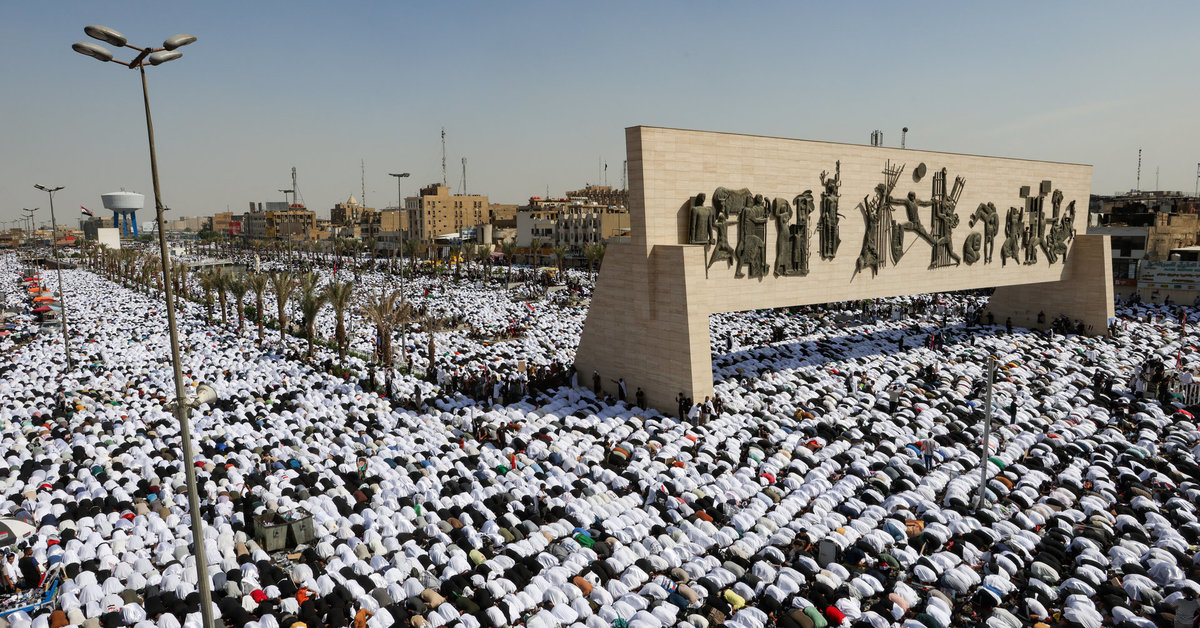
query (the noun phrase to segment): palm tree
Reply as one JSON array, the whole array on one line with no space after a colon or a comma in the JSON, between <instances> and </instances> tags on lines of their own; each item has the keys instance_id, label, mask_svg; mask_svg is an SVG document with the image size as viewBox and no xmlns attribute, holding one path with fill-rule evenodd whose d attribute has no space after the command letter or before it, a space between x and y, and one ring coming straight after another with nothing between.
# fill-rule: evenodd
<instances>
[{"instance_id":1,"label":"palm tree","mask_svg":"<svg viewBox=\"0 0 1200 628\"><path fill-rule=\"evenodd\" d=\"M455 244L450 246L449 250L451 258L454 262L454 275L457 280L459 274L462 250L462 244Z\"/></svg>"},{"instance_id":2,"label":"palm tree","mask_svg":"<svg viewBox=\"0 0 1200 628\"><path fill-rule=\"evenodd\" d=\"M505 256L507 264L507 268L506 283L510 282L513 259L518 248L515 239L510 239L502 242L501 246L501 250Z\"/></svg>"},{"instance_id":3,"label":"palm tree","mask_svg":"<svg viewBox=\"0 0 1200 628\"><path fill-rule=\"evenodd\" d=\"M287 327L287 303L296 288L295 281L295 276L291 273L286 271L282 272L277 271L270 274L270 280L276 296L277 306L277 310L281 343L284 341Z\"/></svg>"},{"instance_id":4,"label":"palm tree","mask_svg":"<svg viewBox=\"0 0 1200 628\"><path fill-rule=\"evenodd\" d=\"M312 355L316 319L327 298L327 294L319 289L319 282L314 273L309 273L303 276L301 283L300 306L304 319L304 330L307 343L307 357L311 359Z\"/></svg>"},{"instance_id":5,"label":"palm tree","mask_svg":"<svg viewBox=\"0 0 1200 628\"><path fill-rule=\"evenodd\" d=\"M215 288L216 274L211 271L207 271L200 274L200 286L204 292L204 302L207 312L206 320L211 321L213 317L213 307L212 294Z\"/></svg>"},{"instance_id":6,"label":"palm tree","mask_svg":"<svg viewBox=\"0 0 1200 628\"><path fill-rule=\"evenodd\" d=\"M409 270L411 275L415 269L416 256L419 250L420 244L417 240L411 238L405 240L403 247L403 252L409 259Z\"/></svg>"},{"instance_id":7,"label":"palm tree","mask_svg":"<svg viewBox=\"0 0 1200 628\"><path fill-rule=\"evenodd\" d=\"M471 274L471 264L475 258L477 253L476 245L470 243L466 243L461 248L460 255L467 265L467 275L469 280Z\"/></svg>"},{"instance_id":8,"label":"palm tree","mask_svg":"<svg viewBox=\"0 0 1200 628\"><path fill-rule=\"evenodd\" d=\"M221 313L222 323L227 325L227 296L230 277L223 273L222 269L218 268L215 272L215 276L213 282L213 287L217 294Z\"/></svg>"},{"instance_id":9,"label":"palm tree","mask_svg":"<svg viewBox=\"0 0 1200 628\"><path fill-rule=\"evenodd\" d=\"M227 282L227 286L229 291L234 297L235 310L237 318L237 329L240 333L244 327L244 310L243 305L244 299L249 287L244 277L240 276L230 276Z\"/></svg>"},{"instance_id":10,"label":"palm tree","mask_svg":"<svg viewBox=\"0 0 1200 628\"><path fill-rule=\"evenodd\" d=\"M368 301L363 313L376 328L377 336L377 349L380 363L385 367L391 365L391 340L393 327L396 322L396 306L400 296L399 292L393 292L389 294L368 295Z\"/></svg>"},{"instance_id":11,"label":"palm tree","mask_svg":"<svg viewBox=\"0 0 1200 628\"><path fill-rule=\"evenodd\" d=\"M254 292L256 301L256 307L255 311L257 322L258 339L261 345L264 338L263 329L263 322L265 317L263 309L263 296L267 287L268 279L267 275L260 273L255 273L248 276L246 281L250 289Z\"/></svg>"},{"instance_id":12,"label":"palm tree","mask_svg":"<svg viewBox=\"0 0 1200 628\"><path fill-rule=\"evenodd\" d=\"M491 262L491 249L486 245L479 245L475 247L475 254L481 263L481 276L489 270Z\"/></svg>"},{"instance_id":13,"label":"palm tree","mask_svg":"<svg viewBox=\"0 0 1200 628\"><path fill-rule=\"evenodd\" d=\"M334 311L336 323L335 330L335 340L337 347L339 362L344 361L346 345L345 313L354 290L354 284L350 282L339 282L333 281L326 287L326 296Z\"/></svg>"},{"instance_id":14,"label":"palm tree","mask_svg":"<svg viewBox=\"0 0 1200 628\"><path fill-rule=\"evenodd\" d=\"M530 249L530 254L533 259L533 266L537 268L543 241L539 238L531 238Z\"/></svg>"},{"instance_id":15,"label":"palm tree","mask_svg":"<svg viewBox=\"0 0 1200 628\"><path fill-rule=\"evenodd\" d=\"M553 248L552 251L556 260L557 266L560 273L563 271L564 265L564 261L568 251L568 248L560 245Z\"/></svg>"},{"instance_id":16,"label":"palm tree","mask_svg":"<svg viewBox=\"0 0 1200 628\"><path fill-rule=\"evenodd\" d=\"M589 262L589 271L592 271L594 266L598 272L598 264L602 261L605 251L605 245L601 243L589 245L583 250Z\"/></svg>"},{"instance_id":17,"label":"palm tree","mask_svg":"<svg viewBox=\"0 0 1200 628\"><path fill-rule=\"evenodd\" d=\"M178 267L179 285L179 292L185 300L189 297L188 274L191 267L185 262L180 262Z\"/></svg>"}]
</instances>

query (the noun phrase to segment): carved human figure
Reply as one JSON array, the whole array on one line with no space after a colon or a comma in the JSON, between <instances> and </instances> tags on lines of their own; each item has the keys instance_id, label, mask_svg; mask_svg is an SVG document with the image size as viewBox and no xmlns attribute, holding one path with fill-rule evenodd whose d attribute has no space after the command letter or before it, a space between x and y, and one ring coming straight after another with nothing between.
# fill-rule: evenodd
<instances>
[{"instance_id":1,"label":"carved human figure","mask_svg":"<svg viewBox=\"0 0 1200 628\"><path fill-rule=\"evenodd\" d=\"M933 239L922 224L919 212L919 208L931 206L933 202L919 200L914 192L910 191L905 198L898 200L888 196L887 201L891 207L905 207L906 221L899 224L903 230L913 232L930 244L934 245Z\"/></svg>"},{"instance_id":2,"label":"carved human figure","mask_svg":"<svg viewBox=\"0 0 1200 628\"><path fill-rule=\"evenodd\" d=\"M835 174L831 179L825 170L820 175L820 180L824 188L821 197L820 214L818 224L819 235L820 255L823 260L833 260L840 245L839 220L838 206L840 197L839 190L841 184L840 177L840 161L836 161L835 166Z\"/></svg>"},{"instance_id":3,"label":"carved human figure","mask_svg":"<svg viewBox=\"0 0 1200 628\"><path fill-rule=\"evenodd\" d=\"M706 197L704 193L698 193L693 199L689 212L689 244L709 245L712 238L714 215L714 209L704 205Z\"/></svg>"},{"instance_id":4,"label":"carved human figure","mask_svg":"<svg viewBox=\"0 0 1200 628\"><path fill-rule=\"evenodd\" d=\"M1030 223L1027 227L1023 244L1025 257L1024 262L1025 265L1032 265L1037 263L1037 250L1041 239L1038 235L1036 223Z\"/></svg>"},{"instance_id":5,"label":"carved human figure","mask_svg":"<svg viewBox=\"0 0 1200 628\"><path fill-rule=\"evenodd\" d=\"M956 204L952 197L944 196L933 201L933 233L935 240L929 268L933 269L945 264L941 256L944 255L954 262L956 266L961 264L962 260L953 250L952 241L952 230L958 226L959 220L956 211Z\"/></svg>"},{"instance_id":6,"label":"carved human figure","mask_svg":"<svg viewBox=\"0 0 1200 628\"><path fill-rule=\"evenodd\" d=\"M1011 206L1006 215L1005 228L1005 239L1002 245L1001 255L1002 259L1002 266L1006 265L1007 259L1019 260L1019 253L1022 247L1022 239L1025 233L1023 217L1023 209Z\"/></svg>"},{"instance_id":7,"label":"carved human figure","mask_svg":"<svg viewBox=\"0 0 1200 628\"><path fill-rule=\"evenodd\" d=\"M966 263L972 265L980 260L980 253L983 236L978 232L971 232L964 241L962 260Z\"/></svg>"},{"instance_id":8,"label":"carved human figure","mask_svg":"<svg viewBox=\"0 0 1200 628\"><path fill-rule=\"evenodd\" d=\"M859 256L856 260L855 274L869 268L873 277L877 274L880 261L879 256L879 228L882 211L879 203L869 197L865 197L858 207L864 218L865 228L862 245ZM882 194L884 186L880 184L876 189L877 193Z\"/></svg>"},{"instance_id":9,"label":"carved human figure","mask_svg":"<svg viewBox=\"0 0 1200 628\"><path fill-rule=\"evenodd\" d=\"M734 254L734 250L728 241L728 231L729 223L728 216L724 210L718 210L713 223L713 227L715 234L715 248L708 262L706 269L711 267L716 261L727 261L727 267L732 266Z\"/></svg>"},{"instance_id":10,"label":"carved human figure","mask_svg":"<svg viewBox=\"0 0 1200 628\"><path fill-rule=\"evenodd\" d=\"M811 220L810 216L816 210L812 190L806 190L793 200L796 216L796 222L789 227L792 241L790 252L792 257L792 267L795 275L806 276L809 270L809 227Z\"/></svg>"},{"instance_id":11,"label":"carved human figure","mask_svg":"<svg viewBox=\"0 0 1200 628\"><path fill-rule=\"evenodd\" d=\"M980 204L969 220L969 227L974 227L977 222L982 222L984 229L982 240L983 261L991 264L994 250L994 240L999 230L999 223L998 212L992 202Z\"/></svg>"},{"instance_id":12,"label":"carved human figure","mask_svg":"<svg viewBox=\"0 0 1200 628\"><path fill-rule=\"evenodd\" d=\"M775 275L790 275L793 269L791 260L792 256L790 250L792 243L791 234L789 230L792 215L792 209L788 200L783 198L777 198L773 200L772 214L776 221L776 242Z\"/></svg>"},{"instance_id":13,"label":"carved human figure","mask_svg":"<svg viewBox=\"0 0 1200 628\"><path fill-rule=\"evenodd\" d=\"M769 213L762 195L754 195L753 202L743 208L738 218L738 242L735 252L736 262L735 277L744 277L743 266L748 266L750 278L762 278L766 273L765 255L766 227L769 217Z\"/></svg>"}]
</instances>

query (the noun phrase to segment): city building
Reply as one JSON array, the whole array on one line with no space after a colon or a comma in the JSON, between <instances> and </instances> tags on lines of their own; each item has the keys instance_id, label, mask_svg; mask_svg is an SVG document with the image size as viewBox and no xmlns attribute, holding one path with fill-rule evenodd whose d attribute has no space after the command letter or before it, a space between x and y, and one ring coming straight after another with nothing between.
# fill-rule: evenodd
<instances>
[{"instance_id":1,"label":"city building","mask_svg":"<svg viewBox=\"0 0 1200 628\"><path fill-rule=\"evenodd\" d=\"M532 246L533 239L539 239L544 245L550 245L555 241L559 214L562 209L558 206L541 203L535 205L533 201L538 199L531 199L531 204L520 209L516 215L516 243L518 248L527 249Z\"/></svg>"},{"instance_id":2,"label":"city building","mask_svg":"<svg viewBox=\"0 0 1200 628\"><path fill-rule=\"evenodd\" d=\"M233 221L233 212L219 212L212 215L210 229L215 232L222 235L232 235L230 226Z\"/></svg>"},{"instance_id":3,"label":"city building","mask_svg":"<svg viewBox=\"0 0 1200 628\"><path fill-rule=\"evenodd\" d=\"M340 226L349 226L359 223L360 215L364 209L371 209L362 206L352 193L345 202L336 204L330 211L330 221L333 225Z\"/></svg>"},{"instance_id":4,"label":"city building","mask_svg":"<svg viewBox=\"0 0 1200 628\"><path fill-rule=\"evenodd\" d=\"M586 246L607 242L613 238L629 235L629 213L624 207L606 206L595 204L573 203L558 211L554 240L555 246L566 246L574 250L581 250Z\"/></svg>"},{"instance_id":5,"label":"city building","mask_svg":"<svg viewBox=\"0 0 1200 628\"><path fill-rule=\"evenodd\" d=\"M182 217L174 220L164 220L163 228L168 232L189 232L194 233L211 229L212 217Z\"/></svg>"},{"instance_id":6,"label":"city building","mask_svg":"<svg viewBox=\"0 0 1200 628\"><path fill-rule=\"evenodd\" d=\"M80 219L80 229L82 230L84 239L93 242L98 240L98 230L110 226L111 220L100 217L88 217Z\"/></svg>"},{"instance_id":7,"label":"city building","mask_svg":"<svg viewBox=\"0 0 1200 628\"><path fill-rule=\"evenodd\" d=\"M518 248L528 248L534 238L540 239L545 246L566 246L576 252L592 244L608 242L613 238L628 235L630 226L628 210L622 206L604 205L590 201L587 197L550 198L532 197L527 206L520 208L516 216L516 234Z\"/></svg>"},{"instance_id":8,"label":"city building","mask_svg":"<svg viewBox=\"0 0 1200 628\"><path fill-rule=\"evenodd\" d=\"M1166 261L1170 259L1172 251L1196 245L1200 239L1200 214L1196 214L1199 200L1179 192L1143 191L1110 196L1091 196L1089 203L1088 234L1111 236L1113 279L1116 294L1126 297L1139 290L1139 264L1144 261Z\"/></svg>"},{"instance_id":9,"label":"city building","mask_svg":"<svg viewBox=\"0 0 1200 628\"><path fill-rule=\"evenodd\" d=\"M250 202L250 212L242 215L240 223L240 232L242 236L257 239L319 240L329 234L318 229L315 212L308 210L301 204L291 204L284 202L273 202L259 203L256 210L255 203Z\"/></svg>"},{"instance_id":10,"label":"city building","mask_svg":"<svg viewBox=\"0 0 1200 628\"><path fill-rule=\"evenodd\" d=\"M402 226L407 227L410 234L423 244L427 245L450 236L456 237L464 231L486 221L488 216L489 204L487 195L454 195L450 193L450 187L439 184L432 184L420 189L420 196L406 198L406 210L413 213L411 227L407 223L407 217L400 218Z\"/></svg>"},{"instance_id":11,"label":"city building","mask_svg":"<svg viewBox=\"0 0 1200 628\"><path fill-rule=\"evenodd\" d=\"M583 199L590 203L604 206L627 207L628 191L623 189L616 189L606 185L588 185L581 189L567 192L566 197L574 199Z\"/></svg>"},{"instance_id":12,"label":"city building","mask_svg":"<svg viewBox=\"0 0 1200 628\"><path fill-rule=\"evenodd\" d=\"M276 238L292 240L316 240L316 218L315 213L301 206L293 205L285 211L270 212L274 225Z\"/></svg>"},{"instance_id":13,"label":"city building","mask_svg":"<svg viewBox=\"0 0 1200 628\"><path fill-rule=\"evenodd\" d=\"M488 207L488 223L498 229L514 228L516 225L516 214L520 205L512 204L490 203Z\"/></svg>"}]
</instances>

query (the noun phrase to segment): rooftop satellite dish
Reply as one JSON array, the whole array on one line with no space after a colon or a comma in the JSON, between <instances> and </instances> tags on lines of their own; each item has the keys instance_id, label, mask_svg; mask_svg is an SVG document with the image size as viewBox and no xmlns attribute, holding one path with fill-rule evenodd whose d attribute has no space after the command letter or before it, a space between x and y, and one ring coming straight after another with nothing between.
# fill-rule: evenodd
<instances>
[{"instance_id":1,"label":"rooftop satellite dish","mask_svg":"<svg viewBox=\"0 0 1200 628\"><path fill-rule=\"evenodd\" d=\"M912 178L915 183L921 181L925 175L927 171L927 166L922 162L917 165L914 169L912 173Z\"/></svg>"}]
</instances>

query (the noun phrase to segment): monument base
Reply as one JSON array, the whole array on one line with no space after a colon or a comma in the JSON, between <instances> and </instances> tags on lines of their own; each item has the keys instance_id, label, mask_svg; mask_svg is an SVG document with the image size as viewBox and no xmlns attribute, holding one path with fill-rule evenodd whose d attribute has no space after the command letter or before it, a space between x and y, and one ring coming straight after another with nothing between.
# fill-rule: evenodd
<instances>
[{"instance_id":1,"label":"monument base","mask_svg":"<svg viewBox=\"0 0 1200 628\"><path fill-rule=\"evenodd\" d=\"M648 257L632 244L612 244L607 249L592 301L603 306L590 308L579 344L575 367L579 374L581 386L593 389L593 373L600 375L602 392L617 396L618 385L614 380L624 378L630 404L634 403L637 387L643 388L648 406L674 416L677 407L676 396L681 392L699 402L712 393L712 366L710 349L708 312L705 308L688 307L688 288L704 281L703 248L683 246L657 246Z\"/></svg>"},{"instance_id":2,"label":"monument base","mask_svg":"<svg viewBox=\"0 0 1200 628\"><path fill-rule=\"evenodd\" d=\"M1100 235L1077 235L1071 248L1062 279L1058 281L997 287L989 302L988 308L997 324L1003 325L1010 317L1013 326L1046 330L1055 318L1061 315L1069 317L1073 323L1077 320L1082 321L1090 335L1107 335L1107 323L1115 316L1114 293L1112 278L1111 247L1109 237ZM1039 313L1044 314L1044 322L1038 323Z\"/></svg>"}]
</instances>

